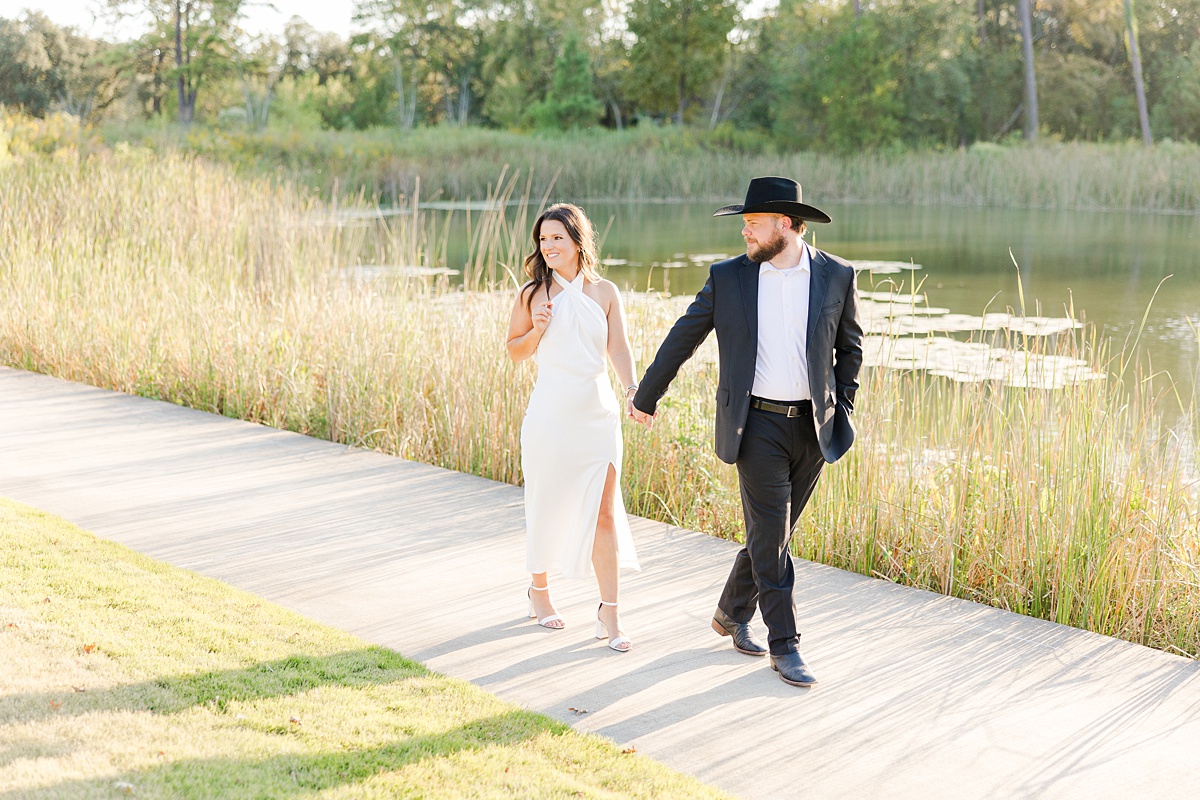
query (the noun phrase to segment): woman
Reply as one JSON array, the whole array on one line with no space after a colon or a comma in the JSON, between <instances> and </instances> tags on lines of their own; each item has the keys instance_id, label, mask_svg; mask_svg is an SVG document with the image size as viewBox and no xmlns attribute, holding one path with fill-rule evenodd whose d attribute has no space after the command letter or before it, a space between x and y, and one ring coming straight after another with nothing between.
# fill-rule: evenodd
<instances>
[{"instance_id":1,"label":"woman","mask_svg":"<svg viewBox=\"0 0 1200 800\"><path fill-rule=\"evenodd\" d=\"M544 627L561 630L566 624L555 610L548 592L547 571L559 567L566 578L585 577L594 569L602 599L597 614L596 638L607 638L610 649L627 652L632 643L621 631L618 613L618 567L639 568L620 490L622 443L620 426L624 411L612 391L605 363L607 355L629 398L638 389L617 286L598 277L594 228L581 209L571 204L557 204L543 211L533 226L534 251L524 260L529 282L521 287L513 307L507 341L509 356L517 363L535 355L539 372L522 427L521 440L527 526L527 568L533 577L529 588L530 614Z\"/></svg>"}]
</instances>

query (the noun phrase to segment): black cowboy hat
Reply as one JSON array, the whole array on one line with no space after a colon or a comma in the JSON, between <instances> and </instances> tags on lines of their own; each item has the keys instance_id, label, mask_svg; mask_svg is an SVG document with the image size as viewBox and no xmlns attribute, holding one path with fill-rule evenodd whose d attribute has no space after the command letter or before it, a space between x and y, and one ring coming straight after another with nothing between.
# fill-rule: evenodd
<instances>
[{"instance_id":1,"label":"black cowboy hat","mask_svg":"<svg viewBox=\"0 0 1200 800\"><path fill-rule=\"evenodd\" d=\"M751 180L746 195L744 204L725 206L716 211L713 216L721 216L754 213L769 213L782 214L813 222L828 223L832 220L826 213L802 202L802 190L800 184L793 180L781 177L759 177Z\"/></svg>"}]
</instances>

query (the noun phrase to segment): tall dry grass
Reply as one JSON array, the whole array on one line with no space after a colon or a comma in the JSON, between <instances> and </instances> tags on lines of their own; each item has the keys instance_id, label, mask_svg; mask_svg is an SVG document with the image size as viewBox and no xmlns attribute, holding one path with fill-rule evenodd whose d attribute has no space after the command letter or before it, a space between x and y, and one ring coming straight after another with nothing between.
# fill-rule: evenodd
<instances>
[{"instance_id":1,"label":"tall dry grass","mask_svg":"<svg viewBox=\"0 0 1200 800\"><path fill-rule=\"evenodd\" d=\"M230 169L181 155L123 149L95 156L23 156L0 167L0 360L7 364L174 402L509 482L519 482L518 433L534 371L509 362L502 344L513 288L487 292L477 277L518 269L529 221L487 211L452 229L434 229L418 212L389 227L336 225L339 212L286 185L237 177ZM796 552L807 558L1089 629L1195 657L1200 654L1200 510L1196 484L1197 417L1193 408L1170 430L1162 424L1164 404L1173 401L1161 378L1083 382L1056 390L1015 389L996 381L957 384L919 371L867 369L859 397L859 442L846 458L828 469L796 536ZM627 427L625 487L632 511L735 539L742 533L735 475L711 453L714 365L702 352L678 377L652 431ZM400 275L385 280L354 269L361 263L436 266L447 236L472 241L472 289ZM678 303L631 296L628 301L635 351L644 366L679 310ZM1071 355L1104 371L1110 360L1103 342L1086 330L1055 340L1019 337L1002 344L1027 352Z\"/></svg>"},{"instance_id":2,"label":"tall dry grass","mask_svg":"<svg viewBox=\"0 0 1200 800\"><path fill-rule=\"evenodd\" d=\"M1047 143L1039 146L980 144L963 150L867 151L846 155L785 150L750 136L743 141L701 131L649 127L621 132L597 131L535 136L477 129L378 130L363 132L238 132L194 129L183 135L169 129L149 132L110 131L111 137L131 136L165 151L180 149L241 166L254 173L265 170L316 186L328 197L351 186L390 202L411 196L420 180L424 197L477 200L495 189L497 172L504 166L531 177L535 197L553 188L566 199L725 199L742 196L747 175L783 174L796 177L810 194L828 201L1059 209L1200 212L1200 145L1167 142L1148 149L1139 144Z\"/></svg>"}]
</instances>

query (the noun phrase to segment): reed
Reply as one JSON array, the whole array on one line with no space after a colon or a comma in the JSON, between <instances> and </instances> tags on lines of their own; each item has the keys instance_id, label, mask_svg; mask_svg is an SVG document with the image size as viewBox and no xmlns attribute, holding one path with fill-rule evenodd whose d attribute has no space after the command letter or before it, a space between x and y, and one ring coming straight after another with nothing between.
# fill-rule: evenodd
<instances>
[{"instance_id":1,"label":"reed","mask_svg":"<svg viewBox=\"0 0 1200 800\"><path fill-rule=\"evenodd\" d=\"M231 168L171 151L160 155L128 148L95 155L21 156L0 167L0 360L11 365L172 402L519 484L519 431L534 369L509 362L502 343L516 279L497 287L490 276L519 271L530 221L487 210L440 230L418 210L391 225L345 224L348 218L369 218L375 209L361 198L336 208L285 182L238 176ZM1168 428L1164 411L1176 400L1163 376L1141 375L1130 365L1122 379L1087 381L1052 390L1013 388L1000 381L954 382L918 370L866 369L858 404L859 441L847 457L827 470L794 543L804 558L1105 633L1194 657L1200 656L1200 506L1197 493L1198 414L1191 406ZM742 534L735 474L711 453L714 362L706 349L679 375L652 431L626 427L625 493L633 512L737 540ZM1111 353L1093 329L1086 328L1052 338L1008 333L997 343L1027 356L1059 355L1082 359L1102 373L1129 353ZM627 303L638 364L646 365L683 302L630 294ZM473 243L466 288L403 270L361 270L364 264L438 268L447 236ZM510 177L493 183L490 208L501 208L513 193L536 191L536 183Z\"/></svg>"},{"instance_id":2,"label":"reed","mask_svg":"<svg viewBox=\"0 0 1200 800\"><path fill-rule=\"evenodd\" d=\"M534 197L554 188L566 199L662 199L721 200L741 196L747 175L783 174L797 177L811 194L829 201L1090 210L1200 212L1200 146L1166 142L1147 149L1139 144L1047 143L1039 146L980 144L962 150L868 151L847 155L792 151L758 135L649 127L618 132L598 131L542 136L475 129L440 128L409 131L323 132L271 131L256 133L195 128L185 134L169 128L108 130L109 140L133 140L164 152L179 149L237 165L249 173L280 175L319 189L326 198L351 187L390 203L412 197L419 181L426 198L451 199L481 198L495 190L496 176L503 166L531 177Z\"/></svg>"}]
</instances>

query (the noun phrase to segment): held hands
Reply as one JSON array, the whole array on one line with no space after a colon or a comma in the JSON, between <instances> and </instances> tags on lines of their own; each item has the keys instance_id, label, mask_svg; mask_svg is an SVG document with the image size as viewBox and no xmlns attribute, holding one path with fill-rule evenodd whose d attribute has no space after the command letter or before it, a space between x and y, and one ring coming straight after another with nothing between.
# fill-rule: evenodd
<instances>
[{"instance_id":1,"label":"held hands","mask_svg":"<svg viewBox=\"0 0 1200 800\"><path fill-rule=\"evenodd\" d=\"M533 326L539 337L544 333L551 320L553 301L546 301L537 305L534 309L531 315Z\"/></svg>"},{"instance_id":2,"label":"held hands","mask_svg":"<svg viewBox=\"0 0 1200 800\"><path fill-rule=\"evenodd\" d=\"M638 409L632 405L632 400L630 400L629 409L630 407L630 417L640 424L644 425L648 430L651 428L657 415L650 415Z\"/></svg>"},{"instance_id":3,"label":"held hands","mask_svg":"<svg viewBox=\"0 0 1200 800\"><path fill-rule=\"evenodd\" d=\"M648 414L635 407L633 403L633 398L636 392L637 386L632 386L627 389L627 415L638 423L645 426L649 430L652 426L656 416Z\"/></svg>"}]
</instances>

